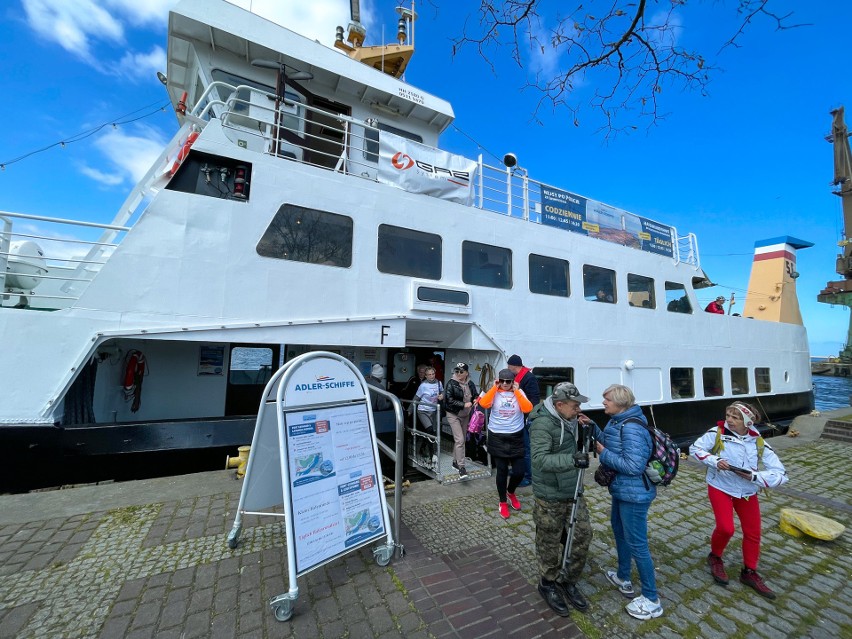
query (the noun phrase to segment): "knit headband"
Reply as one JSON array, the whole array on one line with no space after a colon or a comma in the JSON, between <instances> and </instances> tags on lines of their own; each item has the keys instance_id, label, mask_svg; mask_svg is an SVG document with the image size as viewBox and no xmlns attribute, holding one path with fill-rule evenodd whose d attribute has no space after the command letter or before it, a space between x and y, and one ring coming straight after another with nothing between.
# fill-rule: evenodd
<instances>
[{"instance_id":1,"label":"knit headband","mask_svg":"<svg viewBox=\"0 0 852 639\"><path fill-rule=\"evenodd\" d=\"M747 428L751 428L756 420L755 414L747 407L744 404L736 403L732 406L739 411L743 418L744 423Z\"/></svg>"}]
</instances>

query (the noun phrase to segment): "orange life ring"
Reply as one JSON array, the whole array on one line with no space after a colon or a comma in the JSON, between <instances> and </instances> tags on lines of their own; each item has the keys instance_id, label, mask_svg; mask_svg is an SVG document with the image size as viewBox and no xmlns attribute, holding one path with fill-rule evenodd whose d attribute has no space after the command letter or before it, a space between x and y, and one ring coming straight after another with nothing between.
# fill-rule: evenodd
<instances>
[{"instance_id":1,"label":"orange life ring","mask_svg":"<svg viewBox=\"0 0 852 639\"><path fill-rule=\"evenodd\" d=\"M171 169L170 176L174 176L177 171L187 156L192 145L199 136L199 132L193 131L188 136L183 144Z\"/></svg>"},{"instance_id":2,"label":"orange life ring","mask_svg":"<svg viewBox=\"0 0 852 639\"><path fill-rule=\"evenodd\" d=\"M136 385L138 376L144 375L146 362L144 355L139 350L131 350L126 357L126 365L122 381L122 384L126 392L132 393Z\"/></svg>"}]
</instances>

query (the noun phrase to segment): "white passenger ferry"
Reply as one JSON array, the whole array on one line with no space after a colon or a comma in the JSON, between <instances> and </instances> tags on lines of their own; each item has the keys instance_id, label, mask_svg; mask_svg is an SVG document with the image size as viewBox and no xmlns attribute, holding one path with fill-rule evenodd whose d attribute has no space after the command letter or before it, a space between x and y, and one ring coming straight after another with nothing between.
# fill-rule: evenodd
<instances>
[{"instance_id":1,"label":"white passenger ferry","mask_svg":"<svg viewBox=\"0 0 852 639\"><path fill-rule=\"evenodd\" d=\"M399 44L365 48L357 23L333 50L225 2L183 0L169 17L167 88L181 127L108 226L0 211L0 327L4 344L0 368L0 445L14 464L175 450L231 448L250 441L262 388L281 363L312 349L339 352L368 374L374 362L385 365L390 389L400 393L419 363L442 362L445 380L457 360L467 362L478 385L517 352L537 376L544 392L557 381L572 380L591 399L586 412L601 416L601 391L612 382L629 385L652 420L683 442L704 430L733 398L753 400L777 423L808 411L812 405L809 353L795 295L795 252L809 243L787 237L758 242L745 317L705 313L696 292L708 285L694 235L576 194L582 186L550 186L532 180L509 153L501 167L439 151L439 138L455 117L450 104L399 79L411 54L412 13L402 8ZM64 241L57 232L31 233L31 224L60 226Z\"/></svg>"}]
</instances>

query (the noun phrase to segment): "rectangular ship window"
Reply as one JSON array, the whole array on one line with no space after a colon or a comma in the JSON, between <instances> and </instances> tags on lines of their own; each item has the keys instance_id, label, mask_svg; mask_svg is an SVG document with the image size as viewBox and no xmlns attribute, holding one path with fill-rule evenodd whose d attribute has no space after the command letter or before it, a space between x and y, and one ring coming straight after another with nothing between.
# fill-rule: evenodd
<instances>
[{"instance_id":1,"label":"rectangular ship window","mask_svg":"<svg viewBox=\"0 0 852 639\"><path fill-rule=\"evenodd\" d=\"M353 222L350 217L289 204L283 204L280 208L255 248L260 256L339 267L350 267L352 262Z\"/></svg>"},{"instance_id":2,"label":"rectangular ship window","mask_svg":"<svg viewBox=\"0 0 852 639\"><path fill-rule=\"evenodd\" d=\"M702 371L704 395L706 397L720 396L724 394L723 383L723 368L704 368Z\"/></svg>"},{"instance_id":3,"label":"rectangular ship window","mask_svg":"<svg viewBox=\"0 0 852 639\"><path fill-rule=\"evenodd\" d=\"M462 278L464 283L469 284L502 289L512 289L512 254L510 249L468 241L464 241L462 247Z\"/></svg>"},{"instance_id":4,"label":"rectangular ship window","mask_svg":"<svg viewBox=\"0 0 852 639\"><path fill-rule=\"evenodd\" d=\"M666 307L668 311L688 314L692 314L692 308L684 284L666 281L665 283L666 299Z\"/></svg>"},{"instance_id":5,"label":"rectangular ship window","mask_svg":"<svg viewBox=\"0 0 852 639\"><path fill-rule=\"evenodd\" d=\"M636 307L654 309L656 305L654 290L654 279L636 274L628 273L627 277L628 293L628 305Z\"/></svg>"},{"instance_id":6,"label":"rectangular ship window","mask_svg":"<svg viewBox=\"0 0 852 639\"><path fill-rule=\"evenodd\" d=\"M441 279L442 265L442 238L438 235L390 225L381 224L378 231L378 244L377 267L380 272L437 280Z\"/></svg>"},{"instance_id":7,"label":"rectangular ship window","mask_svg":"<svg viewBox=\"0 0 852 639\"><path fill-rule=\"evenodd\" d=\"M543 399L551 395L556 385L562 382L574 382L574 369L571 367L534 367L533 372L537 379L541 398Z\"/></svg>"},{"instance_id":8,"label":"rectangular ship window","mask_svg":"<svg viewBox=\"0 0 852 639\"><path fill-rule=\"evenodd\" d=\"M436 302L457 305L467 306L470 302L469 294L466 292L453 290L421 286L417 288L417 300L427 302Z\"/></svg>"},{"instance_id":9,"label":"rectangular ship window","mask_svg":"<svg viewBox=\"0 0 852 639\"><path fill-rule=\"evenodd\" d=\"M757 393L767 393L771 392L770 369L768 368L755 368L755 389Z\"/></svg>"},{"instance_id":10,"label":"rectangular ship window","mask_svg":"<svg viewBox=\"0 0 852 639\"><path fill-rule=\"evenodd\" d=\"M531 292L540 294L566 297L570 295L569 279L569 261L555 258L529 254L529 286Z\"/></svg>"},{"instance_id":11,"label":"rectangular ship window","mask_svg":"<svg viewBox=\"0 0 852 639\"><path fill-rule=\"evenodd\" d=\"M608 269L591 265L583 265L583 274L584 298L588 301L595 301L607 303L615 303L617 299L615 277L615 271Z\"/></svg>"},{"instance_id":12,"label":"rectangular ship window","mask_svg":"<svg viewBox=\"0 0 852 639\"><path fill-rule=\"evenodd\" d=\"M731 391L733 395L748 394L749 390L748 373L748 368L731 368Z\"/></svg>"},{"instance_id":13,"label":"rectangular ship window","mask_svg":"<svg viewBox=\"0 0 852 639\"><path fill-rule=\"evenodd\" d=\"M671 368L670 373L672 399L691 398L695 396L694 385L694 374L692 368Z\"/></svg>"}]
</instances>

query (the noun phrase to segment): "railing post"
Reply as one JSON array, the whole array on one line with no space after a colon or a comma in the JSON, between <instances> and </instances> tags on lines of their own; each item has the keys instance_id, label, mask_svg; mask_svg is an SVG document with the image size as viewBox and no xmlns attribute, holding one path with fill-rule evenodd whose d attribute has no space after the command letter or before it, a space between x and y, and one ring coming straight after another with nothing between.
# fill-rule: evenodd
<instances>
[{"instance_id":1,"label":"railing post","mask_svg":"<svg viewBox=\"0 0 852 639\"><path fill-rule=\"evenodd\" d=\"M506 168L507 182L507 215L511 217L512 215L512 173L509 167Z\"/></svg>"},{"instance_id":2,"label":"railing post","mask_svg":"<svg viewBox=\"0 0 852 639\"><path fill-rule=\"evenodd\" d=\"M529 180L528 175L524 171L522 183L523 187L523 219L528 222L530 218L529 213L529 193L528 189L529 185Z\"/></svg>"},{"instance_id":3,"label":"railing post","mask_svg":"<svg viewBox=\"0 0 852 639\"><path fill-rule=\"evenodd\" d=\"M3 227L2 236L0 236L0 295L5 291L5 281L7 269L9 248L10 250L12 222L8 218L0 217L3 223Z\"/></svg>"},{"instance_id":4,"label":"railing post","mask_svg":"<svg viewBox=\"0 0 852 639\"><path fill-rule=\"evenodd\" d=\"M484 174L483 176L484 168L483 157L481 153L478 157L478 170L479 180L478 178L479 187L478 208L482 209L484 201Z\"/></svg>"}]
</instances>

